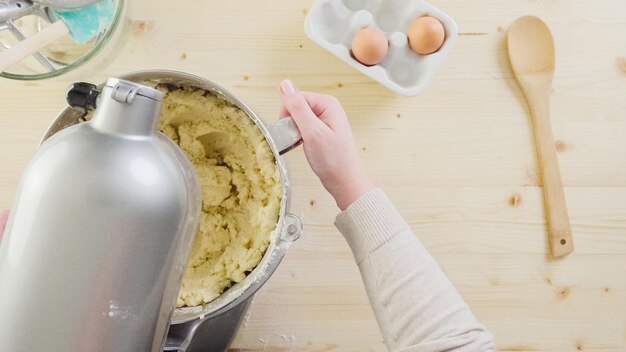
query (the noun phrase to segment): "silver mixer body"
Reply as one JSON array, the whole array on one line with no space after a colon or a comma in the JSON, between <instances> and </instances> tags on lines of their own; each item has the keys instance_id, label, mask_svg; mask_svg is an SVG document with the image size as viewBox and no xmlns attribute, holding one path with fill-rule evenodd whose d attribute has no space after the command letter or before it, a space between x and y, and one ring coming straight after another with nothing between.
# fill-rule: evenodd
<instances>
[{"instance_id":1,"label":"silver mixer body","mask_svg":"<svg viewBox=\"0 0 626 352\"><path fill-rule=\"evenodd\" d=\"M182 275L199 216L200 191L193 167L176 144L158 132L155 127L159 117L162 93L154 89L118 79L109 79L103 87L95 115L91 122L70 126L41 145L25 172L20 184L0 250L0 349L4 351L157 351L161 349L174 307Z\"/></svg>"}]
</instances>

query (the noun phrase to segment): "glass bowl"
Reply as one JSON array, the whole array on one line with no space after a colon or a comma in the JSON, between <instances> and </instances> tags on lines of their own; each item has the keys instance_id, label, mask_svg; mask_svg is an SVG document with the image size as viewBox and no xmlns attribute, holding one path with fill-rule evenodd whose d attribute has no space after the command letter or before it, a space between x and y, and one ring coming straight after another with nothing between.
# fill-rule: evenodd
<instances>
[{"instance_id":1,"label":"glass bowl","mask_svg":"<svg viewBox=\"0 0 626 352\"><path fill-rule=\"evenodd\" d=\"M0 72L0 77L18 80L40 80L60 76L76 69L92 61L97 57L111 58L113 50L121 40L122 34L127 26L127 15L126 11L128 0L112 0L116 5L115 13L110 26L88 42L82 45L77 44L67 35L52 43L39 51L44 58L32 55L11 67L4 72ZM14 21L16 27L27 37L46 27L50 23L39 15L29 15ZM8 29L0 30L0 51L8 49L12 45L18 42L17 36Z\"/></svg>"}]
</instances>

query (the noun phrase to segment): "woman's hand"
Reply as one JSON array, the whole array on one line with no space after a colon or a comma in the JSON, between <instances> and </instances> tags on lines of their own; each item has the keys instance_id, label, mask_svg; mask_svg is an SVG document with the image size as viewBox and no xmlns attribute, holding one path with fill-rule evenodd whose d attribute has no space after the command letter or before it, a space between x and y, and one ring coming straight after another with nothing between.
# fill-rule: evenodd
<instances>
[{"instance_id":1,"label":"woman's hand","mask_svg":"<svg viewBox=\"0 0 626 352\"><path fill-rule=\"evenodd\" d=\"M9 212L8 210L4 210L0 211L0 241L2 240L3 234L8 220Z\"/></svg>"},{"instance_id":2,"label":"woman's hand","mask_svg":"<svg viewBox=\"0 0 626 352\"><path fill-rule=\"evenodd\" d=\"M339 101L334 96L308 92L300 92L290 80L285 80L280 84L281 110L281 117L291 116L299 129L302 136L305 154L310 165L325 187L334 198L339 208L343 211L358 198L375 187L361 163L351 129L345 112Z\"/></svg>"}]
</instances>

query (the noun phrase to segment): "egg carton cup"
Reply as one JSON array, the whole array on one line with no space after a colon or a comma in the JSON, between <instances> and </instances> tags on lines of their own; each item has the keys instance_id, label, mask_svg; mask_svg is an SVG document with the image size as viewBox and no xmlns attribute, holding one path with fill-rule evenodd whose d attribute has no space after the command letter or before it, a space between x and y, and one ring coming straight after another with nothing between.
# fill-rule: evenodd
<instances>
[{"instance_id":1,"label":"egg carton cup","mask_svg":"<svg viewBox=\"0 0 626 352\"><path fill-rule=\"evenodd\" d=\"M457 25L451 17L422 0L317 0L311 8L305 22L305 33L313 41L359 71L396 93L407 96L415 96L421 93L429 82L452 47L457 37ZM389 42L389 53L379 65L367 66L357 61L351 53L351 42L356 33L366 27L378 27L385 33ZM442 23L446 33L444 43L437 52L427 55L419 55L409 47L407 35L410 24L416 19L424 16L434 17Z\"/></svg>"}]
</instances>

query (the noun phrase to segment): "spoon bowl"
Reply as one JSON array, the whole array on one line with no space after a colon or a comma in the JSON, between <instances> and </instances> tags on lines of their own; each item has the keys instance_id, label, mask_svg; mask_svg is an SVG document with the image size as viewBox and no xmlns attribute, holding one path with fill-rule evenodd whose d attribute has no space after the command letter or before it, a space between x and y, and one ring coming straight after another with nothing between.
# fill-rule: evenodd
<instances>
[{"instance_id":1,"label":"spoon bowl","mask_svg":"<svg viewBox=\"0 0 626 352\"><path fill-rule=\"evenodd\" d=\"M550 30L542 20L533 16L526 16L517 20L510 26L508 38L508 47L510 60L516 77L521 78L529 84L552 83L555 69L555 53L553 37Z\"/></svg>"}]
</instances>

